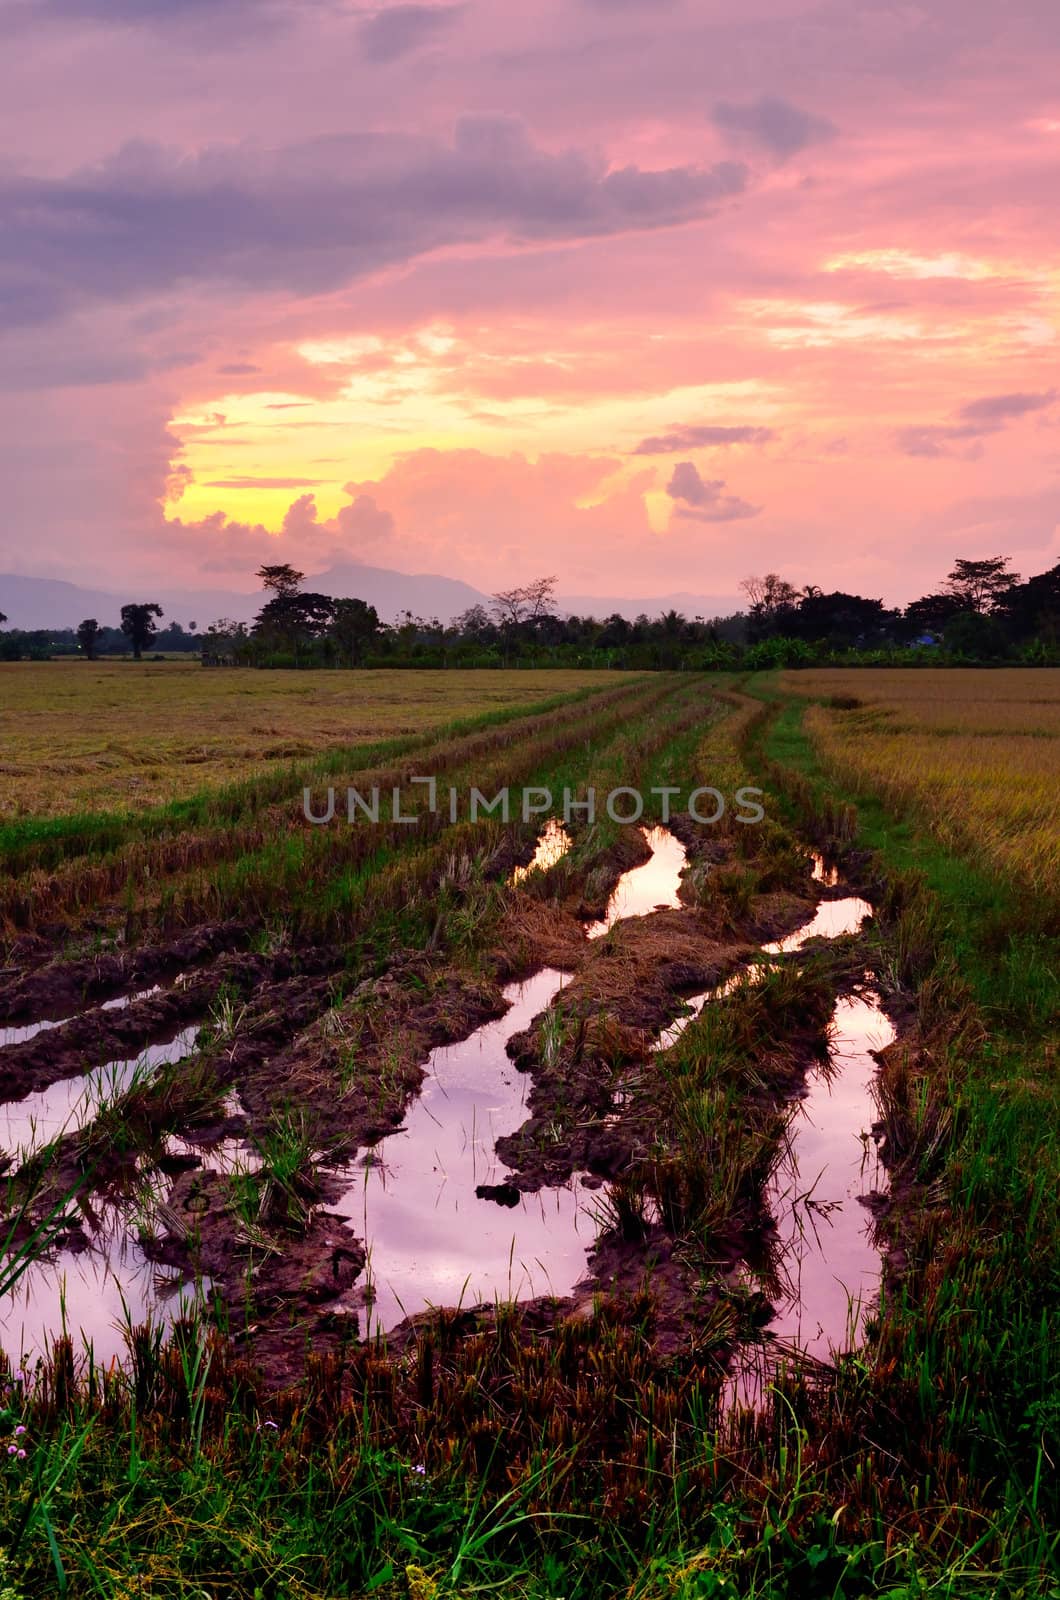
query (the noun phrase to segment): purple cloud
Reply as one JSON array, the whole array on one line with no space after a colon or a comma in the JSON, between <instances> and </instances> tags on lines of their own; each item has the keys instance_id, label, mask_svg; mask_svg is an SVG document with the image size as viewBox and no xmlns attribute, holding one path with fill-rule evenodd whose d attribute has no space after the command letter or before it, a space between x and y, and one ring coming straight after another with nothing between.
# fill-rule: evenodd
<instances>
[{"instance_id":1,"label":"purple cloud","mask_svg":"<svg viewBox=\"0 0 1060 1600\"><path fill-rule=\"evenodd\" d=\"M965 421L991 428L998 427L1008 420L1021 417L1047 408L1057 399L1057 391L1052 389L1044 392L1034 393L1012 393L987 396L968 403L960 408L959 414Z\"/></svg>"},{"instance_id":2,"label":"purple cloud","mask_svg":"<svg viewBox=\"0 0 1060 1600\"><path fill-rule=\"evenodd\" d=\"M776 437L774 430L766 427L746 426L693 425L676 425L664 435L651 436L641 441L631 453L638 455L650 455L676 453L702 447L713 447L747 443L764 444Z\"/></svg>"},{"instance_id":3,"label":"purple cloud","mask_svg":"<svg viewBox=\"0 0 1060 1600\"><path fill-rule=\"evenodd\" d=\"M1007 422L1048 409L1058 397L1056 389L1035 393L1011 393L986 396L961 406L956 414L960 420L952 424L926 425L912 425L896 430L895 441L900 451L911 456L937 458L960 453L960 446L968 445L971 452L976 452L980 439L1003 430Z\"/></svg>"},{"instance_id":4,"label":"purple cloud","mask_svg":"<svg viewBox=\"0 0 1060 1600\"><path fill-rule=\"evenodd\" d=\"M712 118L716 126L727 136L762 147L782 161L810 145L826 141L834 137L838 131L833 123L824 118L815 116L780 98L767 96L750 103L719 102L713 107Z\"/></svg>"},{"instance_id":5,"label":"purple cloud","mask_svg":"<svg viewBox=\"0 0 1060 1600\"><path fill-rule=\"evenodd\" d=\"M434 6L418 4L399 4L378 12L360 25L359 36L362 50L367 59L380 64L392 62L414 51L450 29L463 10L463 6Z\"/></svg>"},{"instance_id":6,"label":"purple cloud","mask_svg":"<svg viewBox=\"0 0 1060 1600\"><path fill-rule=\"evenodd\" d=\"M417 135L374 133L326 137L263 153L240 146L210 147L186 157L145 142L126 145L104 162L62 178L0 176L0 322L20 323L103 298L122 301L200 283L311 294L333 290L381 268L451 245L505 236L526 241L563 242L662 228L709 215L747 185L748 171L741 163L608 171L600 160L572 150L555 154L535 146L521 120L494 114L461 117L452 143Z\"/></svg>"},{"instance_id":7,"label":"purple cloud","mask_svg":"<svg viewBox=\"0 0 1060 1600\"><path fill-rule=\"evenodd\" d=\"M761 509L738 497L724 495L725 480L704 480L692 462L683 462L676 465L666 490L672 500L682 502L675 510L679 517L711 522L721 522L744 519L758 515Z\"/></svg>"}]
</instances>

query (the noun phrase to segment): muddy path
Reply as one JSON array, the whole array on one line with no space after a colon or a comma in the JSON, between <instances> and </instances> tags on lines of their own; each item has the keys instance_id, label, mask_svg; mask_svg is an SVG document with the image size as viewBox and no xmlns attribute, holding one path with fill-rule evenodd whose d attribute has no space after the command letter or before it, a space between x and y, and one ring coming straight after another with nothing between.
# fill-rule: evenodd
<instances>
[{"instance_id":1,"label":"muddy path","mask_svg":"<svg viewBox=\"0 0 1060 1600\"><path fill-rule=\"evenodd\" d=\"M723 989L727 977L752 964L762 948L801 928L804 942L829 924L829 913L815 909L808 863L805 892L762 895L752 909L744 941L719 936L718 915L680 906L615 921L606 940L575 936L556 910L553 943L565 951L566 972L547 969L505 994L511 1009L457 1046L432 1053L424 1096L412 1106L400 1130L367 1153L336 1203L329 1187L328 1238L355 1236L364 1251L363 1274L346 1289L332 1274L333 1302L319 1323L323 1337L364 1336L380 1328L399 1351L432 1321L432 1306L459 1305L468 1327L488 1326L497 1314L492 1302L518 1298L537 1321L591 1313L596 1296L652 1292L657 1308L657 1339L672 1353L695 1343L704 1305L698 1269L690 1271L680 1230L649 1210L627 1237L609 1195L648 1152L661 1111L651 1078L654 1054L687 1000ZM758 1060L754 1111L780 1135L784 1111L824 1056L833 994L818 1013L796 1018L770 1058ZM731 1274L748 1258L767 1254L761 1235L778 1229L754 1183L712 1241L715 1257ZM547 1007L520 1027L542 986L554 992ZM722 1282L713 1296L715 1306L733 1298L734 1284ZM487 1093L467 1092L484 1065ZM346 1219L345 1235L334 1233L339 1217ZM763 1301L751 1305L761 1319Z\"/></svg>"},{"instance_id":2,"label":"muddy path","mask_svg":"<svg viewBox=\"0 0 1060 1600\"><path fill-rule=\"evenodd\" d=\"M325 1006L325 990L296 979L286 992L267 993L227 1053L218 1081L239 1093L240 1114L191 1128L207 1160L185 1153L158 1216L159 1232L140 1241L140 1256L183 1277L203 1279L254 1331L255 1348L280 1362L309 1328L325 1341L373 1326L370 1256L377 1242L357 1237L356 1185L335 1165L365 1146L371 1152L361 1178L363 1194L386 1165L386 1136L427 1105L415 1098L434 1053L504 1020L513 997L500 991L498 980L529 960L517 939L492 952L493 975L473 983L421 956L356 987L340 1007ZM563 985L566 1034L551 1052L533 1051L534 1026L521 1028L519 1006L502 1034L512 1076L520 1079L515 1127L489 1131L494 1153L484 1161L475 1199L506 1212L513 1192L521 1209L536 1192L539 1276L552 1284L556 1309L579 1280L582 1300L601 1286L635 1288L650 1262L656 1292L666 1283L672 1308L688 1297L672 1264L673 1241L661 1227L635 1242L610 1239L595 1203L598 1180L622 1174L645 1133L651 1116L622 1075L649 1058L655 1036L674 1018L686 996L720 984L727 974L751 960L763 935L803 923L813 907L799 896L762 896L743 943L718 938L709 914L682 907L621 919L605 939L591 939L571 908L552 907L550 919L572 976ZM208 1169L210 1144L253 1139L285 1096L315 1115L314 1131L331 1117L303 1194L310 1214L296 1222L274 1210L232 1206L232 1175ZM654 857L646 837L625 838L595 870L613 894L624 860L631 875ZM60 1185L84 1173L84 1133L79 1130L63 1139L53 1176ZM67 1249L92 1248L91 1231L80 1221L67 1235ZM354 1058L360 1066L336 1101L337 1064ZM374 1316L378 1327L403 1305L400 1284ZM523 1296L536 1285L521 1265L509 1287ZM592 1273L586 1273L586 1251L601 1232ZM417 1312L431 1301L421 1287ZM157 1147L163 1126L150 1129ZM490 1183L499 1162L502 1182Z\"/></svg>"},{"instance_id":3,"label":"muddy path","mask_svg":"<svg viewBox=\"0 0 1060 1600\"><path fill-rule=\"evenodd\" d=\"M0 1050L4 1092L36 1097L22 1118L55 1143L32 1216L74 1182L79 1193L53 1259L27 1274L23 1297L42 1327L64 1269L84 1285L107 1271L136 1314L176 1315L182 1288L200 1284L274 1385L295 1379L309 1346L323 1352L382 1331L395 1352L420 1338L440 1306L458 1307L468 1329L495 1323L497 1302L516 1297L528 1325L544 1329L566 1316L592 1317L599 1295L654 1295L659 1349L699 1348L707 1324L717 1348L745 1336L766 1303L735 1276L767 1248L781 1202L769 1184L791 1110L823 1059L834 1000L866 958L849 948L824 982L795 997L725 1090L746 1114L759 1145L706 1234L665 1168L684 1137L666 1064L694 1007L715 996L796 932L830 938L827 905L841 905L845 887L816 874L805 854L770 837L759 859L750 836L706 830L675 818L671 829L571 827L500 832L478 863L454 855L439 870L440 912L424 948L392 947L385 961L353 961L342 947L248 951L250 923L230 923L131 950L0 975L8 1012L51 1023ZM444 939L453 921L485 907L487 936L454 958ZM105 1109L76 1092L97 1064L144 1068L111 1080ZM121 1335L99 1333L99 1354L120 1354ZM41 1181L31 1161L15 1182ZM700 1235L713 1253L707 1282Z\"/></svg>"},{"instance_id":4,"label":"muddy path","mask_svg":"<svg viewBox=\"0 0 1060 1600\"><path fill-rule=\"evenodd\" d=\"M13 966L0 970L0 1015L5 1019L0 1031L0 1044L5 1043L4 1030L21 1023L65 1021L86 1007L130 993L150 984L171 981L178 975L210 962L223 954L247 947L253 932L245 923L234 921L193 929L166 943L144 945L121 951L101 951L94 955L72 960L52 960L38 966Z\"/></svg>"},{"instance_id":5,"label":"muddy path","mask_svg":"<svg viewBox=\"0 0 1060 1600\"><path fill-rule=\"evenodd\" d=\"M172 1037L193 1022L204 1024L222 994L235 1000L254 996L258 1011L276 1004L291 991L279 989L286 982L311 984L322 977L337 977L345 971L346 959L343 950L326 950L283 951L269 957L250 953L223 955L206 971L194 970L174 980L170 988L154 987L140 998L130 997L123 1005L104 1004L32 1033L29 1037L0 1049L0 1077L6 1098L18 1098L64 1078L83 1074L87 1067L101 1067L112 1061L134 1058L154 1044Z\"/></svg>"}]
</instances>

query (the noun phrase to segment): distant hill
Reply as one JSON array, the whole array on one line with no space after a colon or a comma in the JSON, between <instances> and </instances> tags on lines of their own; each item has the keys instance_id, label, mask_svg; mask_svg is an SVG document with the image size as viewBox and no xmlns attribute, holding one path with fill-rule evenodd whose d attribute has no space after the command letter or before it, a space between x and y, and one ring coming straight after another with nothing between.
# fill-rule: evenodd
<instances>
[{"instance_id":1,"label":"distant hill","mask_svg":"<svg viewBox=\"0 0 1060 1600\"><path fill-rule=\"evenodd\" d=\"M138 584L124 593L86 588L59 580L0 574L0 611L8 615L7 627L26 629L73 627L91 615L103 626L118 626L121 606L132 599L157 601L163 607L164 621L196 622L200 631L222 616L249 623L262 607L263 591L244 592L224 590L172 590L158 584ZM346 564L307 577L305 587L343 598L358 597L375 606L383 622L392 622L405 610L427 617L437 616L447 621L475 604L487 603L488 597L461 581L433 575L407 575L375 567Z\"/></svg>"},{"instance_id":2,"label":"distant hill","mask_svg":"<svg viewBox=\"0 0 1060 1600\"><path fill-rule=\"evenodd\" d=\"M343 598L360 598L375 607L382 621L390 622L406 611L427 618L437 617L446 623L476 604L489 605L489 596L461 581L434 574L407 575L383 568L350 563L334 565L325 571L307 578L305 587Z\"/></svg>"},{"instance_id":3,"label":"distant hill","mask_svg":"<svg viewBox=\"0 0 1060 1600\"><path fill-rule=\"evenodd\" d=\"M163 607L164 621L196 622L200 631L222 616L249 623L262 606L262 591L168 589L161 585L139 584L125 593L86 588L61 580L0 574L0 611L8 615L7 627L25 629L72 628L91 615L103 626L118 626L121 605L132 599L157 601ZM307 577L305 586L340 598L359 597L375 607L383 622L392 622L405 612L447 622L473 605L489 605L489 596L462 581L434 574L405 574L387 569L345 562ZM563 612L601 617L617 613L630 619L643 612L653 617L674 608L688 617L726 615L740 608L736 597L678 593L656 597L624 598L576 595L558 597Z\"/></svg>"}]
</instances>

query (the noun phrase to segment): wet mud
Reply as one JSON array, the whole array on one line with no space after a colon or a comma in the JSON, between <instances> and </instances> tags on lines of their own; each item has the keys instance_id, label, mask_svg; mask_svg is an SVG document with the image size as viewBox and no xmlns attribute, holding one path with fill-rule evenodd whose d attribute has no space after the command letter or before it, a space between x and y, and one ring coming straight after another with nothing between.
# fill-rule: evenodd
<instances>
[{"instance_id":1,"label":"wet mud","mask_svg":"<svg viewBox=\"0 0 1060 1600\"><path fill-rule=\"evenodd\" d=\"M300 1371L307 1343L322 1351L383 1331L396 1352L429 1326L438 1306L458 1307L467 1330L489 1326L501 1301L516 1299L529 1326L594 1315L601 1296L652 1294L660 1351L696 1347L706 1301L673 1230L649 1215L633 1239L617 1225L609 1196L651 1148L659 1114L652 1065L697 1007L768 951L792 960L809 938L832 939L841 929L843 886L822 861L789 886L751 894L736 915L695 881L729 861L713 835L684 841L676 830L626 830L587 866L574 866L569 836L548 829L492 864L513 891L495 943L472 974L426 952L395 952L384 970L357 978L339 949L261 956L231 948L247 937L235 924L144 951L0 975L0 1016L55 1023L0 1051L6 1093L44 1098L6 1107L9 1128L60 1139L49 1190L84 1177L84 1128L76 1096L93 1062L127 1063L205 1020L220 993L244 995L231 1037L196 1040L216 1079L219 1103L197 1121L173 1127L164 1114L147 1130L153 1202L139 1226L101 1230L82 1209L57 1256L27 1276L23 1296L44 1308L59 1264L83 1277L109 1259L136 1312L167 1314L180 1284L209 1283L236 1334L276 1384ZM773 1114L791 1102L812 1128L835 1127L820 1109L849 1074L819 1068L825 1028L814 1020L765 1066L756 1112ZM789 1216L816 1212L799 1185L820 1151L803 1143L794 1206L768 1188L718 1241L719 1283L707 1298L716 1312L771 1228L779 1251L795 1259ZM789 1329L791 1306L772 1283L772 1297L741 1289L741 1317L710 1316L711 1339L747 1331L747 1307L778 1343L836 1323L832 1303L818 1312L801 1297L797 1328ZM261 1173L280 1109L305 1129L312 1156L287 1187ZM856 1177L813 1216L835 1241L839 1209L862 1216ZM859 1121L874 1067L865 1047L860 1056L858 1109L842 1115ZM173 984L178 970L187 973L180 985L138 996L148 980ZM859 1277L863 1298L879 1268L878 1253ZM62 1015L89 999L97 1004L66 1021Z\"/></svg>"}]
</instances>

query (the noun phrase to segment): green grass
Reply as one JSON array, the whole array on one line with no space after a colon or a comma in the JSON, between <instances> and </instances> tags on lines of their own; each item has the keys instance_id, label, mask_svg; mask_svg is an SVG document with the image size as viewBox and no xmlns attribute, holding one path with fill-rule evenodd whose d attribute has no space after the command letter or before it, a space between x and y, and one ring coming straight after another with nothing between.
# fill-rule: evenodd
<instances>
[{"instance_id":1,"label":"green grass","mask_svg":"<svg viewBox=\"0 0 1060 1600\"><path fill-rule=\"evenodd\" d=\"M883 1337L884 1354L898 1363L895 1380L928 1439L999 1499L1021 1502L1032 1520L1056 1520L1060 1510L1055 1473L1041 1478L1043 1463L1060 1456L1060 1084L1055 1067L1060 991L1056 941L1041 929L1051 911L965 858L951 855L923 828L890 814L877 800L857 795L858 846L872 851L891 884L891 905L881 907L885 946L919 1006L930 1054L919 1081L919 1118L946 1136L923 1141L911 1177L937 1185L932 1202L912 1212L904 1241L911 1259L900 1303L892 1304ZM775 713L751 745L759 758L794 777L791 791L804 813L834 816L837 806L856 802L823 775L802 725L803 704L777 703ZM753 686L771 699L770 684Z\"/></svg>"}]
</instances>

